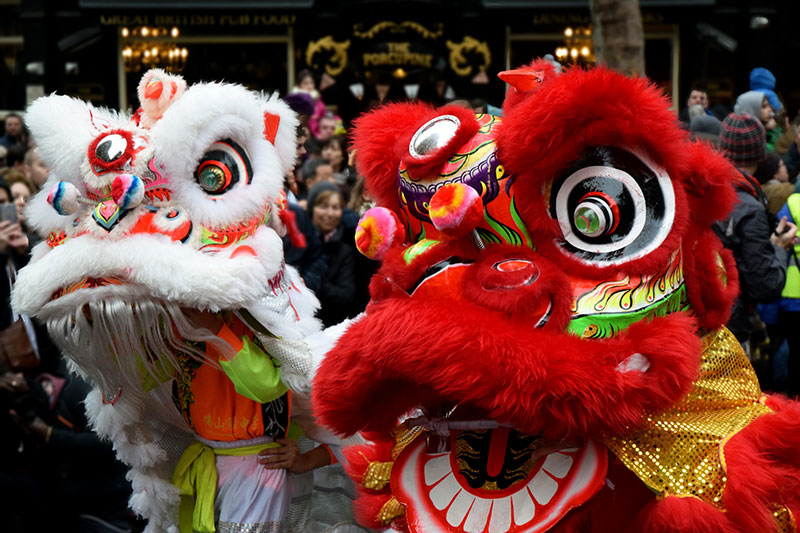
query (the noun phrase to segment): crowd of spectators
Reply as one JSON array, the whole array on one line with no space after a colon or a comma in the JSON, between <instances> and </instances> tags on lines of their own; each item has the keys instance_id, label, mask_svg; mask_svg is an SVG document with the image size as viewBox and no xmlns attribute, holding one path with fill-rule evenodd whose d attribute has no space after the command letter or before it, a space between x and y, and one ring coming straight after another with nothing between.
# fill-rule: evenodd
<instances>
[{"instance_id":1,"label":"crowd of spectators","mask_svg":"<svg viewBox=\"0 0 800 533\"><path fill-rule=\"evenodd\" d=\"M711 107L707 93L702 86L693 87L679 117L695 139L710 143L722 152L737 168L739 176L734 185L738 200L730 217L715 224L714 230L734 255L739 275L740 295L735 304L728 326L746 349L765 389L794 394L800 393L800 290L800 274L797 257L800 252L796 225L800 218L800 152L797 147L800 130L800 114L790 115L776 92L776 79L769 70L760 67L751 70L748 89L738 96L732 110L720 104Z\"/></svg>"}]
</instances>

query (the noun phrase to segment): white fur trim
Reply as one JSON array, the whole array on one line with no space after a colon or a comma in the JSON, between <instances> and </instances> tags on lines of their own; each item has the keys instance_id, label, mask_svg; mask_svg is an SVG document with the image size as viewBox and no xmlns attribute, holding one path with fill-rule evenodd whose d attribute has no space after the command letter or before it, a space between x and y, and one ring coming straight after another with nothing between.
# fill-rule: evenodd
<instances>
[{"instance_id":1,"label":"white fur trim","mask_svg":"<svg viewBox=\"0 0 800 533\"><path fill-rule=\"evenodd\" d=\"M61 180L69 181L77 185L81 183L80 169L82 163L87 157L87 150L94 138L101 132L104 125L112 127L124 127L128 120L126 115L105 109L100 109L76 99L61 95L51 95L35 100L28 108L26 114L26 123L30 129L42 159Z\"/></svg>"},{"instance_id":2,"label":"white fur trim","mask_svg":"<svg viewBox=\"0 0 800 533\"><path fill-rule=\"evenodd\" d=\"M225 254L209 255L172 241L166 236L136 235L117 241L102 240L87 236L71 239L50 251L20 271L13 291L12 305L22 313L43 318L61 309L72 309L87 298L99 298L113 294L123 294L133 297L151 297L195 308L215 311L250 306L268 293L267 281L277 273L281 252L272 248L271 253L265 250L281 242L271 229L264 227L259 232L255 245L265 256L264 262L252 256L242 255L232 259ZM52 294L58 289L79 281L86 277L114 277L126 279L129 284L77 291L49 303ZM274 271L265 270L265 266L274 267Z\"/></svg>"}]
</instances>

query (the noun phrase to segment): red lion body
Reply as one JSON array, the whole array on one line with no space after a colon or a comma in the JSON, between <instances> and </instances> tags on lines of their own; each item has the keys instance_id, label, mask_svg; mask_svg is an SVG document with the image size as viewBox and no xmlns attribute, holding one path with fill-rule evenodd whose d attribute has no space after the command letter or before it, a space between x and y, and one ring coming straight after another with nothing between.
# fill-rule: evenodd
<instances>
[{"instance_id":1,"label":"red lion body","mask_svg":"<svg viewBox=\"0 0 800 533\"><path fill-rule=\"evenodd\" d=\"M315 378L315 410L321 421L342 434L364 433L373 443L349 450L350 473L363 493L356 507L363 525L415 531L514 532L553 531L795 531L793 513L800 512L800 406L784 398L763 396L740 347L723 326L738 288L735 264L709 227L732 208L734 168L707 146L691 142L677 126L666 99L644 79L629 79L603 69L569 71L558 76L546 61L504 74L512 85L501 120L452 106L436 109L420 104L390 104L359 119L354 136L360 169L383 211L365 214L357 237L360 249L384 261L370 286L372 302L326 357Z\"/></svg>"}]
</instances>

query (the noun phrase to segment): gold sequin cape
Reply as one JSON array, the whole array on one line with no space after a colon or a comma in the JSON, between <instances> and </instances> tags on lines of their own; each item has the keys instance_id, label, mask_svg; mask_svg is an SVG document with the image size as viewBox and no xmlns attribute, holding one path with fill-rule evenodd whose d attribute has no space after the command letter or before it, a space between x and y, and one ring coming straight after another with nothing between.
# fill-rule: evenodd
<instances>
[{"instance_id":1,"label":"gold sequin cape","mask_svg":"<svg viewBox=\"0 0 800 533\"><path fill-rule=\"evenodd\" d=\"M704 336L700 375L687 396L662 413L646 417L645 423L633 431L624 435L605 438L604 443L638 478L661 497L672 496L697 498L723 511L722 497L726 484L725 444L758 416L774 412L766 405L755 373L738 341L725 327ZM775 515L779 531L796 531L796 525L790 511L777 505Z\"/></svg>"}]
</instances>

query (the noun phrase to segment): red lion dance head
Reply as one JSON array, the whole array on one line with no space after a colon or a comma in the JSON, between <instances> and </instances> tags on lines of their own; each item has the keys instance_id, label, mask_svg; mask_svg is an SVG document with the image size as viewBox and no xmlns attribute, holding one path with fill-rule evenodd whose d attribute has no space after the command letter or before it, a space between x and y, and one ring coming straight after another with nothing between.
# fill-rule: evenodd
<instances>
[{"instance_id":1,"label":"red lion dance head","mask_svg":"<svg viewBox=\"0 0 800 533\"><path fill-rule=\"evenodd\" d=\"M500 118L456 107L407 103L386 105L358 120L354 137L360 169L379 205L362 218L356 238L360 251L383 262L371 283L370 307L347 330L323 362L315 380L316 411L322 421L341 433L365 432L373 443L350 451L350 472L363 491L358 510L363 524L419 531L495 532L572 531L759 531L792 525L791 509L798 509L798 460L786 432L799 430L794 403L764 398L739 344L723 326L738 288L736 265L710 228L732 208L735 169L707 145L691 142L677 124L666 99L645 78L629 79L602 68L557 74L548 62L539 62L500 75L512 85Z\"/></svg>"}]
</instances>

